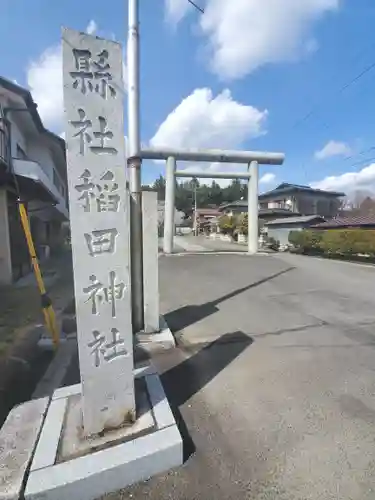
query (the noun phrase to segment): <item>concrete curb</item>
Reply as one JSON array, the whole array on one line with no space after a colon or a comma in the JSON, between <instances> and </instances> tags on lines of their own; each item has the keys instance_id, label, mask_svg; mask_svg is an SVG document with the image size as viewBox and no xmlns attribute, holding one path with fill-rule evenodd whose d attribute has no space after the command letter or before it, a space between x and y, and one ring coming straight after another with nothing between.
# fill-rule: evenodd
<instances>
[{"instance_id":1,"label":"concrete curb","mask_svg":"<svg viewBox=\"0 0 375 500\"><path fill-rule=\"evenodd\" d=\"M228 255L235 255L247 257L251 258L255 256L268 256L273 255L267 252L258 252L255 254L249 254L245 251L239 250L218 251L212 250L208 250L206 251L197 251L199 252L191 251L180 252L169 254L159 254L159 258L161 256L169 258L172 257L190 256L209 255L217 256Z\"/></svg>"},{"instance_id":2,"label":"concrete curb","mask_svg":"<svg viewBox=\"0 0 375 500\"><path fill-rule=\"evenodd\" d=\"M50 402L50 398L44 398L39 400L29 401L15 407L10 411L5 423L0 430L0 500L20 500L24 484L24 477L27 475L49 406Z\"/></svg>"},{"instance_id":3,"label":"concrete curb","mask_svg":"<svg viewBox=\"0 0 375 500\"><path fill-rule=\"evenodd\" d=\"M62 342L57 352L43 376L40 380L32 395L32 399L36 399L52 395L55 389L59 388L62 384L70 365L72 358L77 352L77 343L76 336L70 336L63 342Z\"/></svg>"}]
</instances>

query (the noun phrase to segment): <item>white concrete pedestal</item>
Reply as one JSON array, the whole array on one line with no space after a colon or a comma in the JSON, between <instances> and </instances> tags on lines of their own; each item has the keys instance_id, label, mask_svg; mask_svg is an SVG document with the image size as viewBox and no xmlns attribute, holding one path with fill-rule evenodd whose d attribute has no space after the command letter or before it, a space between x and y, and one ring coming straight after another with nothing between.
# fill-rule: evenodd
<instances>
[{"instance_id":1,"label":"white concrete pedestal","mask_svg":"<svg viewBox=\"0 0 375 500\"><path fill-rule=\"evenodd\" d=\"M183 458L182 440L159 378L154 369L149 366L135 370L136 388L140 393L138 398L136 423L131 426L111 430L89 438L83 436L80 407L81 385L70 386L56 390L51 401L31 466L24 496L25 500L64 500L68 499L93 500L107 493L121 489L129 485L182 464Z\"/></svg>"},{"instance_id":2,"label":"white concrete pedestal","mask_svg":"<svg viewBox=\"0 0 375 500\"><path fill-rule=\"evenodd\" d=\"M136 333L136 347L148 354L160 352L176 347L176 341L163 316L160 314L159 321L159 331L154 333L140 332Z\"/></svg>"}]
</instances>

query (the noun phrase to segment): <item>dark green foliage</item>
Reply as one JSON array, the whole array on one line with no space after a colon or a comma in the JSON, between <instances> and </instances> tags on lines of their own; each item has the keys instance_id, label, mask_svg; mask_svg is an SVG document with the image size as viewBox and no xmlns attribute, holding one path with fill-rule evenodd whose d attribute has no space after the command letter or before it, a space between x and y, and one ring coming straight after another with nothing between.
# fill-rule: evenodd
<instances>
[{"instance_id":1,"label":"dark green foliage","mask_svg":"<svg viewBox=\"0 0 375 500\"><path fill-rule=\"evenodd\" d=\"M192 180L181 182L176 182L176 209L185 212L191 212L194 206L194 189L196 183L197 207L202 208L216 207L224 203L227 203L247 198L247 185L235 178L229 186L222 188L214 180L210 186L204 184L200 184L198 180ZM143 186L142 190L155 190L158 194L158 200L165 200L165 179L161 174L152 186Z\"/></svg>"},{"instance_id":2,"label":"dark green foliage","mask_svg":"<svg viewBox=\"0 0 375 500\"><path fill-rule=\"evenodd\" d=\"M289 242L296 248L305 253L321 253L327 255L335 255L354 256L360 254L368 255L371 257L375 257L375 230L365 229L342 229L320 230L321 231L307 229L302 231L292 231L289 235Z\"/></svg>"}]
</instances>

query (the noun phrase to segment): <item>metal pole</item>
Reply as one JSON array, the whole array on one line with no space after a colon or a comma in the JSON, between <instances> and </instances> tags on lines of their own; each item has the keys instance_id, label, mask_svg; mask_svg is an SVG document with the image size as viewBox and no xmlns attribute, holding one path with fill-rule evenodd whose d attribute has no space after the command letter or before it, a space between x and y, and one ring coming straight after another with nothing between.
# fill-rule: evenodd
<instances>
[{"instance_id":1,"label":"metal pole","mask_svg":"<svg viewBox=\"0 0 375 500\"><path fill-rule=\"evenodd\" d=\"M195 178L193 179L194 185L194 235L197 236L198 236L198 229L197 210L197 179Z\"/></svg>"},{"instance_id":2,"label":"metal pole","mask_svg":"<svg viewBox=\"0 0 375 500\"><path fill-rule=\"evenodd\" d=\"M248 254L256 254L258 250L258 181L258 162L252 161L249 166L249 170L250 176L248 183Z\"/></svg>"},{"instance_id":3,"label":"metal pole","mask_svg":"<svg viewBox=\"0 0 375 500\"><path fill-rule=\"evenodd\" d=\"M171 254L173 250L174 223L175 201L175 179L176 161L174 157L168 157L166 165L166 181L165 196L164 219L164 227L163 250L165 254Z\"/></svg>"},{"instance_id":4,"label":"metal pole","mask_svg":"<svg viewBox=\"0 0 375 500\"><path fill-rule=\"evenodd\" d=\"M133 332L143 331L144 326L143 291L143 258L142 221L141 175L140 120L139 97L139 21L138 0L128 0L128 35L127 54L128 78L128 167L130 198L130 227L131 273L132 315Z\"/></svg>"}]
</instances>

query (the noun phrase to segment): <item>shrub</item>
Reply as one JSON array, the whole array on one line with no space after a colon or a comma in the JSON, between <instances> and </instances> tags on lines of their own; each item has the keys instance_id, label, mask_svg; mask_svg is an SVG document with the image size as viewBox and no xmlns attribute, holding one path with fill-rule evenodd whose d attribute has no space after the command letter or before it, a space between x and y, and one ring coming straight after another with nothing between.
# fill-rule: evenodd
<instances>
[{"instance_id":1,"label":"shrub","mask_svg":"<svg viewBox=\"0 0 375 500\"><path fill-rule=\"evenodd\" d=\"M232 216L224 215L219 218L218 224L220 229L220 231L224 234L228 234L232 236L236 228L236 221L234 217Z\"/></svg>"},{"instance_id":2,"label":"shrub","mask_svg":"<svg viewBox=\"0 0 375 500\"><path fill-rule=\"evenodd\" d=\"M296 230L290 232L288 238L289 243L295 246L296 247L300 247L301 245L302 240L303 236L303 231L296 231Z\"/></svg>"},{"instance_id":3,"label":"shrub","mask_svg":"<svg viewBox=\"0 0 375 500\"><path fill-rule=\"evenodd\" d=\"M355 229L313 230L308 229L301 231L292 231L289 236L289 242L296 248L306 253L323 253L327 255L340 255L349 256L361 254L371 255L371 257L375 256L375 230Z\"/></svg>"},{"instance_id":4,"label":"shrub","mask_svg":"<svg viewBox=\"0 0 375 500\"><path fill-rule=\"evenodd\" d=\"M291 231L288 238L289 242L295 247L301 250L306 253L311 252L317 253L321 252L322 231L313 230L304 230L300 231Z\"/></svg>"},{"instance_id":5,"label":"shrub","mask_svg":"<svg viewBox=\"0 0 375 500\"><path fill-rule=\"evenodd\" d=\"M276 251L278 251L280 247L280 242L274 238L273 237L269 237L268 240L268 247L273 250Z\"/></svg>"},{"instance_id":6,"label":"shrub","mask_svg":"<svg viewBox=\"0 0 375 500\"><path fill-rule=\"evenodd\" d=\"M246 235L248 234L248 214L246 213L242 214L240 214L236 219L236 230L240 233Z\"/></svg>"}]
</instances>

